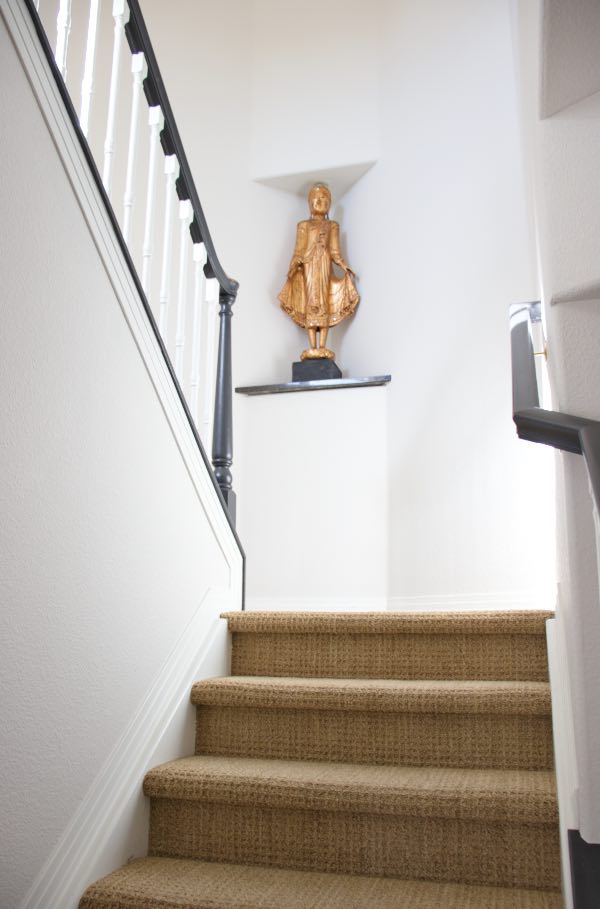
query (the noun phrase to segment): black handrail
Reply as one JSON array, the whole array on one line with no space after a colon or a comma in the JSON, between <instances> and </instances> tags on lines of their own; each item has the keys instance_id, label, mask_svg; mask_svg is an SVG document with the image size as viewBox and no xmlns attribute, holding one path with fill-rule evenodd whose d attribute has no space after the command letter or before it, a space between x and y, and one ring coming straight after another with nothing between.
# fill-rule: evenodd
<instances>
[{"instance_id":1,"label":"black handrail","mask_svg":"<svg viewBox=\"0 0 600 909\"><path fill-rule=\"evenodd\" d=\"M190 200L193 212L193 219L190 228L191 240L204 243L207 255L204 271L208 278L216 278L219 284L220 320L218 362L215 391L215 404L212 449L212 460L215 476L232 522L236 520L236 499L232 484L231 466L233 459L231 327L232 308L240 284L226 274L217 256L165 87L138 0L127 0L130 16L125 32L132 54L144 53L149 73L142 84L149 106L160 106L164 119L164 126L160 138L165 155L175 154L179 164L180 172L176 182L176 190L180 200Z\"/></svg>"},{"instance_id":2,"label":"black handrail","mask_svg":"<svg viewBox=\"0 0 600 909\"><path fill-rule=\"evenodd\" d=\"M239 287L238 282L228 276L225 272L218 259L183 145L138 0L127 0L130 11L130 20L125 26L125 32L132 54L143 52L149 70L143 86L149 106L160 106L164 119L164 127L161 133L161 142L165 155L176 155L180 169L180 174L176 184L177 193L180 200L190 200L194 215L190 230L193 242L203 242L207 255L206 277L216 278L222 290L229 296L235 298Z\"/></svg>"},{"instance_id":3,"label":"black handrail","mask_svg":"<svg viewBox=\"0 0 600 909\"><path fill-rule=\"evenodd\" d=\"M540 407L532 337L532 325L541 321L541 303L537 301L530 303L515 304L510 307L511 348L513 393L513 417L519 438L551 446L560 450L582 455L586 463L597 509L600 509L600 422L560 412L547 410Z\"/></svg>"},{"instance_id":4,"label":"black handrail","mask_svg":"<svg viewBox=\"0 0 600 909\"><path fill-rule=\"evenodd\" d=\"M235 527L235 508L229 509L226 495L220 486L206 452L157 324L122 232L114 209L106 191L92 151L79 123L79 119L68 90L57 65L44 27L33 0L24 0L45 57L70 121L111 224L125 262L134 282L147 318L167 367L178 397L200 453L222 505L226 517L242 558L243 571L242 610L245 602L245 580L246 558L244 549ZM206 223L177 129L172 119L169 134L176 137L182 157L178 160L185 180L178 186L178 194L186 187L196 198L196 207L192 197L179 195L180 199L189 197L195 214L190 230L193 242L204 242L207 253L206 277L219 279L219 273L223 277L226 288L221 290L233 304L239 283L227 277L218 260ZM217 376L217 385L215 397L215 422L224 409L222 390ZM162 90L164 101L172 118L172 111L148 37L147 46L152 55ZM131 9L133 3L137 7L136 24L137 28L143 20L136 0L128 1ZM231 450L225 454L231 464ZM163 115L167 124L166 111L163 107Z\"/></svg>"}]
</instances>

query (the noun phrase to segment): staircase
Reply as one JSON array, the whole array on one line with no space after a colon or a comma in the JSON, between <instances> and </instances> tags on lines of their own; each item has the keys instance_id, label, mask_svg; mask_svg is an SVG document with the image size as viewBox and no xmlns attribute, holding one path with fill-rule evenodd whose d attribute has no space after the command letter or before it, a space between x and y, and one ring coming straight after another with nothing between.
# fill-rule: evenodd
<instances>
[{"instance_id":1,"label":"staircase","mask_svg":"<svg viewBox=\"0 0 600 909\"><path fill-rule=\"evenodd\" d=\"M232 640L232 677L196 682L191 695L197 710L196 755L157 767L147 774L143 789L151 801L149 858L136 860L88 888L79 909L363 909L368 906L426 909L556 909L562 906L558 826L544 624L550 612L495 613L403 614L227 613Z\"/></svg>"}]
</instances>

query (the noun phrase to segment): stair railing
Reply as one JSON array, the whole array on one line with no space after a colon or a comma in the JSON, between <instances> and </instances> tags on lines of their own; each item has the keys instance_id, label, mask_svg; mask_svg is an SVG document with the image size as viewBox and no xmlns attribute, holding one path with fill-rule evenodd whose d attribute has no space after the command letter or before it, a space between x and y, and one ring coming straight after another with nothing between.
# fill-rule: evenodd
<instances>
[{"instance_id":1,"label":"stair railing","mask_svg":"<svg viewBox=\"0 0 600 909\"><path fill-rule=\"evenodd\" d=\"M207 467L217 488L234 534L236 503L231 471L233 456L231 327L232 310L239 284L227 275L219 261L138 0L113 0L108 24L109 4L104 0L90 0L86 16L84 2L73 4L71 0L24 0L110 217ZM98 46L109 25L113 30L106 110L101 131L98 119ZM85 59L74 63L75 75L71 76L70 39L77 28ZM131 87L122 86L124 45L131 50ZM147 138L145 155L140 149L143 95L147 103ZM129 100L129 128L126 148L117 142ZM163 154L163 189L160 193L159 146ZM141 211L136 198L145 190L145 208ZM212 436L212 468L205 455ZM117 198L118 183L122 184L122 197ZM162 206L162 227L156 222ZM160 240L160 257L154 254Z\"/></svg>"},{"instance_id":2,"label":"stair railing","mask_svg":"<svg viewBox=\"0 0 600 909\"><path fill-rule=\"evenodd\" d=\"M533 338L535 333L543 338L541 304L538 302L515 304L510 307L510 323L513 391L513 417L519 438L551 446L558 449L583 456L588 470L597 528L600 511L600 422L564 413L541 408L535 361L535 356L546 352L542 350L535 352Z\"/></svg>"},{"instance_id":3,"label":"stair railing","mask_svg":"<svg viewBox=\"0 0 600 909\"><path fill-rule=\"evenodd\" d=\"M534 357L545 353L540 302L514 304L510 309L511 345L513 389L513 416L519 438L548 445L558 449L583 456L587 468L595 529L599 577L600 580L600 422L541 408ZM597 906L598 846L583 839L579 830L568 829L568 847L574 897L576 906ZM543 349L535 351L533 338L536 333Z\"/></svg>"}]
</instances>

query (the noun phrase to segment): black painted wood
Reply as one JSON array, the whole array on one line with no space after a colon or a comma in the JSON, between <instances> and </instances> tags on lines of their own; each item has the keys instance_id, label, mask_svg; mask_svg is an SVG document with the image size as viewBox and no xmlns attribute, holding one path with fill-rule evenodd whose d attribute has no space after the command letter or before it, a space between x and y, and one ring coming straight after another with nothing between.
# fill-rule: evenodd
<instances>
[{"instance_id":1,"label":"black painted wood","mask_svg":"<svg viewBox=\"0 0 600 909\"><path fill-rule=\"evenodd\" d=\"M579 434L582 451L587 467L589 475L591 488L594 495L597 508L600 512L600 423L596 421L589 421L586 426L581 428Z\"/></svg>"},{"instance_id":2,"label":"black painted wood","mask_svg":"<svg viewBox=\"0 0 600 909\"><path fill-rule=\"evenodd\" d=\"M332 379L326 380L315 380L263 385L236 387L236 393L252 396L271 394L325 390L384 385L392 381L391 375L369 377Z\"/></svg>"},{"instance_id":3,"label":"black painted wood","mask_svg":"<svg viewBox=\"0 0 600 909\"><path fill-rule=\"evenodd\" d=\"M318 381L342 378L342 372L333 359L309 359L292 362L292 382Z\"/></svg>"},{"instance_id":4,"label":"black painted wood","mask_svg":"<svg viewBox=\"0 0 600 909\"><path fill-rule=\"evenodd\" d=\"M138 0L127 0L130 11L130 18L126 31L132 53L144 52L148 68L148 75L144 82L144 90L149 104L160 105L164 118L165 126L161 133L161 143L165 154L175 154L179 163L180 172L176 182L176 192L180 200L190 200L194 214L190 229L192 242L203 242L207 253L207 261L203 271L208 278L216 278L220 286L220 328L212 455L215 476L227 508L230 519L235 526L235 495L233 491L231 469L233 454L231 355L231 307L236 298L239 284L226 274L217 256L191 171Z\"/></svg>"},{"instance_id":5,"label":"black painted wood","mask_svg":"<svg viewBox=\"0 0 600 909\"><path fill-rule=\"evenodd\" d=\"M235 295L230 294L221 288L219 297L220 309L219 340L213 432L212 459L216 478L229 511L231 519L235 524L235 512L236 498L232 486L232 475L230 470L233 460L232 381L232 354L231 333L232 307L235 300Z\"/></svg>"},{"instance_id":6,"label":"black painted wood","mask_svg":"<svg viewBox=\"0 0 600 909\"><path fill-rule=\"evenodd\" d=\"M537 313L536 307L540 307L539 303L514 304L510 309L511 329L511 347L513 374L513 412L539 407L539 399L533 346L531 337L530 326L533 320L532 315Z\"/></svg>"},{"instance_id":7,"label":"black painted wood","mask_svg":"<svg viewBox=\"0 0 600 909\"><path fill-rule=\"evenodd\" d=\"M24 0L52 77L63 102L73 130L109 219L123 258L134 282L144 308L147 319L168 369L169 373L197 446L222 504L242 558L243 568L243 586L242 609L244 609L246 562L245 552L235 528L235 520L231 518L229 508L206 453L197 428L178 380L128 248L121 231L117 217L104 187L100 173L87 140L80 127L78 116L64 81L55 61L54 54L33 0ZM205 241L208 258L210 249L214 250L208 229L201 235L204 217L198 200L198 208L190 229L194 242ZM130 26L126 32L130 46L137 47L141 40L139 26L144 20L136 2L135 25ZM173 154L177 150L170 128L167 124L160 138L166 153ZM172 112L160 78L164 97L160 96L153 81L151 89L146 90L146 96L150 90L149 104L162 103L158 98L163 97L172 117ZM207 277L216 277L210 259L204 269ZM236 293L238 286L237 282L227 279ZM181 141L173 121L173 126L179 145ZM148 37L146 46L154 57ZM187 161L181 145L181 151L188 171ZM212 263L219 264L215 253ZM190 182L185 184L194 186L190 174ZM147 37L147 31L143 23L143 31ZM130 9L135 0L130 0ZM221 268L222 276L227 277Z\"/></svg>"},{"instance_id":8,"label":"black painted wood","mask_svg":"<svg viewBox=\"0 0 600 909\"><path fill-rule=\"evenodd\" d=\"M578 830L568 830L568 836L574 903L574 909L598 909L600 905L600 844L592 844L585 841Z\"/></svg>"},{"instance_id":9,"label":"black painted wood","mask_svg":"<svg viewBox=\"0 0 600 909\"><path fill-rule=\"evenodd\" d=\"M564 413L539 408L539 398L530 325L541 320L540 302L531 303L516 304L510 308L513 397L513 417L519 437L526 440L548 445L571 453L584 454L584 439L588 447L585 453L593 488L600 490L600 441L598 434L599 422Z\"/></svg>"},{"instance_id":10,"label":"black painted wood","mask_svg":"<svg viewBox=\"0 0 600 909\"><path fill-rule=\"evenodd\" d=\"M166 90L138 0L127 0L130 11L130 19L126 29L126 34L133 53L144 52L149 74L144 83L144 90L150 105L160 105L165 123L161 140L165 154L176 154L179 163L180 176L177 182L177 192L180 199L190 199L194 215L190 231L196 242L203 241L207 255L206 275L217 279L221 288L235 299L239 287L238 282L228 276L224 270L218 258L200 201L196 187Z\"/></svg>"},{"instance_id":11,"label":"black painted wood","mask_svg":"<svg viewBox=\"0 0 600 909\"><path fill-rule=\"evenodd\" d=\"M583 454L580 435L581 430L592 425L592 421L570 415L538 408L514 412L513 417L519 437L525 440L542 443L572 453Z\"/></svg>"}]
</instances>

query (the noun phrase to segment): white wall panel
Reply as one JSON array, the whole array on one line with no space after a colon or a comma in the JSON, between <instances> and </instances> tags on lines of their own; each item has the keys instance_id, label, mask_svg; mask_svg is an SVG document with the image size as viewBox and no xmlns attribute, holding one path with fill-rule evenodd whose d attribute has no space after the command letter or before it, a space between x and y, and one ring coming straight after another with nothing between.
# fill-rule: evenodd
<instances>
[{"instance_id":1,"label":"white wall panel","mask_svg":"<svg viewBox=\"0 0 600 909\"><path fill-rule=\"evenodd\" d=\"M223 516L182 413L170 396L156 345L101 216L91 219L87 193L93 194L64 124L58 129L61 111L48 91L43 116L34 94L40 61L28 56L27 20L12 16L19 4L2 5L28 69L26 74L0 18L0 111L12 127L4 142L0 190L3 207L0 236L4 262L0 370L0 508L3 516L0 543L1 653L3 805L1 821L0 903L7 907L71 909L92 876L146 849L145 808L139 793L143 774L155 754L175 756L191 749L187 703L191 675L227 670L226 635L217 635L218 613L223 606L239 606L240 563L222 524ZM72 157L68 174L57 151L65 155L70 146ZM116 834L125 812L128 821Z\"/></svg>"}]
</instances>

